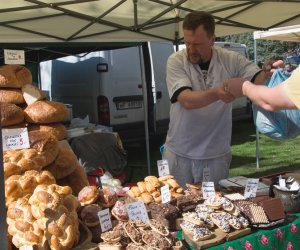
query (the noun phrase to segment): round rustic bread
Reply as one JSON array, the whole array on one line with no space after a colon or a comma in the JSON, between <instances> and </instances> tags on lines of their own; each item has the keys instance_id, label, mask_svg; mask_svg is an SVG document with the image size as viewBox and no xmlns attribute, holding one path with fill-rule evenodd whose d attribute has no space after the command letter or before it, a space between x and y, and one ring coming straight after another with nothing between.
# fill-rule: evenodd
<instances>
[{"instance_id":1,"label":"round rustic bread","mask_svg":"<svg viewBox=\"0 0 300 250\"><path fill-rule=\"evenodd\" d=\"M4 87L19 88L26 84L32 84L32 75L30 71L30 70L23 66L19 65L5 65L1 67L0 68L0 87Z\"/></svg>"},{"instance_id":2,"label":"round rustic bread","mask_svg":"<svg viewBox=\"0 0 300 250\"><path fill-rule=\"evenodd\" d=\"M44 167L50 164L54 161L57 156L58 152L58 143L56 139L45 132L39 131L33 131L28 133L29 137L30 147L32 148L27 149L15 150L3 151L3 159L4 163L10 163L15 164L21 167L23 172L27 170L39 170Z\"/></svg>"},{"instance_id":3,"label":"round rustic bread","mask_svg":"<svg viewBox=\"0 0 300 250\"><path fill-rule=\"evenodd\" d=\"M77 158L72 149L65 146L61 143L58 143L58 154L56 158L53 163L43 169L47 170L52 173L54 177L58 180L63 178L71 174L76 168L76 167L79 163Z\"/></svg>"},{"instance_id":4,"label":"round rustic bread","mask_svg":"<svg viewBox=\"0 0 300 250\"><path fill-rule=\"evenodd\" d=\"M5 103L0 103L1 121L2 128L3 127L9 126L11 125L15 125L23 122L24 120L24 113L22 109L16 105L15 104Z\"/></svg>"},{"instance_id":5,"label":"round rustic bread","mask_svg":"<svg viewBox=\"0 0 300 250\"><path fill-rule=\"evenodd\" d=\"M28 131L43 131L48 133L55 137L55 138L59 141L63 140L67 138L67 130L65 126L63 124L59 123L55 123L51 124L42 124L44 125L31 124L27 127L28 129Z\"/></svg>"},{"instance_id":6,"label":"round rustic bread","mask_svg":"<svg viewBox=\"0 0 300 250\"><path fill-rule=\"evenodd\" d=\"M65 121L68 119L69 113L68 109L65 104L61 103L62 102L46 101L37 101L30 105L24 110L25 116L25 120L30 123L42 124L49 123L56 123Z\"/></svg>"},{"instance_id":7,"label":"round rustic bread","mask_svg":"<svg viewBox=\"0 0 300 250\"><path fill-rule=\"evenodd\" d=\"M0 89L0 101L1 103L5 103L20 104L25 103L25 99L24 98L21 90L19 89L8 88L6 89Z\"/></svg>"}]
</instances>

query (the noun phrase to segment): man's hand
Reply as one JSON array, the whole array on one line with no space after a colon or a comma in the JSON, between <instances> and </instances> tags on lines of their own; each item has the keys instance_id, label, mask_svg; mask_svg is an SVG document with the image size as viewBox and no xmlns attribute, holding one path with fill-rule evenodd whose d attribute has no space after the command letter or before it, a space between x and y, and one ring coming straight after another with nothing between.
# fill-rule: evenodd
<instances>
[{"instance_id":1,"label":"man's hand","mask_svg":"<svg viewBox=\"0 0 300 250\"><path fill-rule=\"evenodd\" d=\"M265 73L267 77L271 77L272 75L275 71L277 69L284 63L282 62L284 61L280 60L275 61L269 60L265 62L264 63L262 67L262 69Z\"/></svg>"},{"instance_id":2,"label":"man's hand","mask_svg":"<svg viewBox=\"0 0 300 250\"><path fill-rule=\"evenodd\" d=\"M224 103L228 103L232 102L235 98L230 92L225 89L224 85L220 85L222 86L217 87L217 91L219 99L223 101Z\"/></svg>"},{"instance_id":3,"label":"man's hand","mask_svg":"<svg viewBox=\"0 0 300 250\"><path fill-rule=\"evenodd\" d=\"M246 80L242 78L230 78L232 79L225 80L223 84L224 88L225 91L229 93L236 98L244 96L243 95L242 88L243 82Z\"/></svg>"}]
</instances>

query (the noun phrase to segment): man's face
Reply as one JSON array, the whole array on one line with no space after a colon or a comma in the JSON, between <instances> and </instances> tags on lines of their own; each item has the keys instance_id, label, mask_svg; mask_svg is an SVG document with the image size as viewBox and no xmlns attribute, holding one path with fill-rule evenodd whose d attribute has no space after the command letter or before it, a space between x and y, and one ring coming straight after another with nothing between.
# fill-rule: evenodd
<instances>
[{"instance_id":1,"label":"man's face","mask_svg":"<svg viewBox=\"0 0 300 250\"><path fill-rule=\"evenodd\" d=\"M187 51L188 58L191 63L196 64L206 62L210 60L212 56L212 52L211 48L214 44L215 38L215 36L208 37L207 33L206 32L203 28L203 24L195 30L183 30L184 35L184 39Z\"/></svg>"},{"instance_id":2,"label":"man's face","mask_svg":"<svg viewBox=\"0 0 300 250\"><path fill-rule=\"evenodd\" d=\"M285 66L286 71L289 71L287 72L291 71L291 65L288 64L286 65Z\"/></svg>"}]
</instances>

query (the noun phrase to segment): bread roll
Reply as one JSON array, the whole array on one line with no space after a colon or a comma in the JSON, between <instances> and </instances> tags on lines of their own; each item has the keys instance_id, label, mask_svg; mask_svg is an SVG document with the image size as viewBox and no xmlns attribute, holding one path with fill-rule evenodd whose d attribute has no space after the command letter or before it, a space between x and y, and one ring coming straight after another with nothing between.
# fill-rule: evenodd
<instances>
[{"instance_id":1,"label":"bread roll","mask_svg":"<svg viewBox=\"0 0 300 250\"><path fill-rule=\"evenodd\" d=\"M58 154L54 162L44 168L44 170L47 170L52 173L54 177L58 180L63 178L71 174L76 168L79 163L76 156L70 147L66 147L63 143L58 142Z\"/></svg>"},{"instance_id":2,"label":"bread roll","mask_svg":"<svg viewBox=\"0 0 300 250\"><path fill-rule=\"evenodd\" d=\"M0 103L4 103L21 104L25 102L25 101L22 94L22 91L19 89L7 88L9 89L0 89Z\"/></svg>"},{"instance_id":3,"label":"bread roll","mask_svg":"<svg viewBox=\"0 0 300 250\"><path fill-rule=\"evenodd\" d=\"M4 103L0 103L1 121L1 123L2 127L6 127L11 125L15 125L23 122L24 120L24 113L22 109L14 104Z\"/></svg>"},{"instance_id":4,"label":"bread roll","mask_svg":"<svg viewBox=\"0 0 300 250\"><path fill-rule=\"evenodd\" d=\"M31 124L27 127L28 129L28 131L35 131L37 130L46 132L52 135L59 141L63 140L67 138L67 130L65 126L63 124L59 123L55 123L51 124L45 124L43 125Z\"/></svg>"},{"instance_id":5,"label":"bread roll","mask_svg":"<svg viewBox=\"0 0 300 250\"><path fill-rule=\"evenodd\" d=\"M78 199L81 205L83 206L87 205L92 204L97 200L99 196L99 192L96 186L85 186L78 194Z\"/></svg>"},{"instance_id":6,"label":"bread roll","mask_svg":"<svg viewBox=\"0 0 300 250\"><path fill-rule=\"evenodd\" d=\"M97 204L92 204L85 206L81 211L80 215L81 219L86 226L88 227L92 227L96 226L101 223L100 222L98 215L98 212L102 210L102 207Z\"/></svg>"},{"instance_id":7,"label":"bread roll","mask_svg":"<svg viewBox=\"0 0 300 250\"><path fill-rule=\"evenodd\" d=\"M5 65L1 67L0 68L0 87L4 87L19 88L26 84L32 84L32 75L30 71L30 70L23 66L19 65Z\"/></svg>"},{"instance_id":8,"label":"bread roll","mask_svg":"<svg viewBox=\"0 0 300 250\"><path fill-rule=\"evenodd\" d=\"M25 100L28 106L35 102L41 100L45 99L46 97L45 93L37 87L33 85L29 84L25 84L27 85L22 86L22 91L21 91Z\"/></svg>"},{"instance_id":9,"label":"bread roll","mask_svg":"<svg viewBox=\"0 0 300 250\"><path fill-rule=\"evenodd\" d=\"M116 192L108 188L104 188L104 189L99 190L99 196L98 200L100 203L100 205L106 208L109 208L114 206L118 198Z\"/></svg>"},{"instance_id":10,"label":"bread roll","mask_svg":"<svg viewBox=\"0 0 300 250\"><path fill-rule=\"evenodd\" d=\"M30 123L42 124L49 123L55 123L62 122L67 120L69 116L69 111L65 104L61 103L62 102L46 101L37 101L30 105L24 110L25 116L25 120Z\"/></svg>"}]
</instances>

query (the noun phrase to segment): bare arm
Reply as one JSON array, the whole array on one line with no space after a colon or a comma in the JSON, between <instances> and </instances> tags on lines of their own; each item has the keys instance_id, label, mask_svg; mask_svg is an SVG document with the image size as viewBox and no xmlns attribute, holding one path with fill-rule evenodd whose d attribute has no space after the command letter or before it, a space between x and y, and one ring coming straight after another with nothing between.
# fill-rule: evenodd
<instances>
[{"instance_id":1,"label":"bare arm","mask_svg":"<svg viewBox=\"0 0 300 250\"><path fill-rule=\"evenodd\" d=\"M201 108L219 100L221 100L226 103L228 103L234 100L235 98L229 93L225 91L223 86L218 86L205 91L193 91L189 89L184 90L178 95L177 99L182 106L186 109L192 109Z\"/></svg>"},{"instance_id":2,"label":"bare arm","mask_svg":"<svg viewBox=\"0 0 300 250\"><path fill-rule=\"evenodd\" d=\"M275 87L271 88L269 88L265 86L261 86L255 85L248 81L245 81L242 86L242 90L244 95L248 96L251 100L259 106L268 111L272 111L273 112L278 111L282 109L295 109L297 108L291 100L289 99L284 90L284 83L280 84Z\"/></svg>"}]
</instances>

